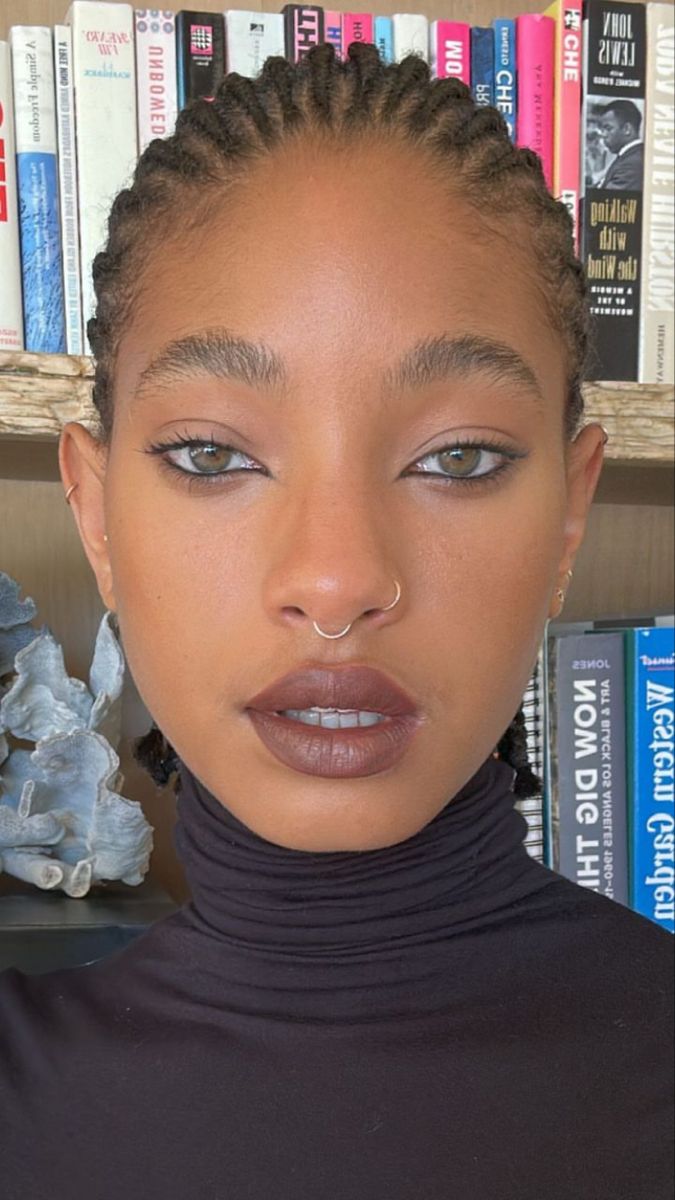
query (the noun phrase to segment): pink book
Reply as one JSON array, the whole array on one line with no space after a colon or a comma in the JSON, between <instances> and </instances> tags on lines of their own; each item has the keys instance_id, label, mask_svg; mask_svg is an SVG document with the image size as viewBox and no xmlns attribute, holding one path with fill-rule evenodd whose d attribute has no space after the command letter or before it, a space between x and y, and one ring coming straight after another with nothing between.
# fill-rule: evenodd
<instances>
[{"instance_id":1,"label":"pink book","mask_svg":"<svg viewBox=\"0 0 675 1200\"><path fill-rule=\"evenodd\" d=\"M342 16L342 32L343 58L346 59L347 49L350 43L356 41L374 43L373 15L368 13L344 12Z\"/></svg>"},{"instance_id":2,"label":"pink book","mask_svg":"<svg viewBox=\"0 0 675 1200\"><path fill-rule=\"evenodd\" d=\"M551 17L540 14L526 14L517 17L516 35L517 49L517 145L532 148L541 159L547 186L551 189L553 185L554 114L554 68L555 22Z\"/></svg>"},{"instance_id":3,"label":"pink book","mask_svg":"<svg viewBox=\"0 0 675 1200\"><path fill-rule=\"evenodd\" d=\"M324 19L324 41L334 46L337 59L342 59L342 12L334 10L325 10Z\"/></svg>"},{"instance_id":4,"label":"pink book","mask_svg":"<svg viewBox=\"0 0 675 1200\"><path fill-rule=\"evenodd\" d=\"M430 56L432 77L438 78L455 77L469 85L471 81L470 62L470 24L443 20L434 20L430 27Z\"/></svg>"},{"instance_id":5,"label":"pink book","mask_svg":"<svg viewBox=\"0 0 675 1200\"><path fill-rule=\"evenodd\" d=\"M579 242L579 211L581 154L582 0L555 0L545 12L556 21L554 120L554 170L553 187L554 195L565 203L573 220L577 253Z\"/></svg>"}]
</instances>

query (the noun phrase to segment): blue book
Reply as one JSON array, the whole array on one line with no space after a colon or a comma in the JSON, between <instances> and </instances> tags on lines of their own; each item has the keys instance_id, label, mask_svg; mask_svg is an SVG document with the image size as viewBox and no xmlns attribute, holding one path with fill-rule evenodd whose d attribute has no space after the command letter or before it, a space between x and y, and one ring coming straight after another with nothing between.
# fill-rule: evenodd
<instances>
[{"instance_id":1,"label":"blue book","mask_svg":"<svg viewBox=\"0 0 675 1200\"><path fill-rule=\"evenodd\" d=\"M495 39L493 27L472 27L470 39L471 51L471 89L474 100L478 106L494 106L495 91L494 86L494 57Z\"/></svg>"},{"instance_id":2,"label":"blue book","mask_svg":"<svg viewBox=\"0 0 675 1200\"><path fill-rule=\"evenodd\" d=\"M495 105L504 117L513 143L516 139L517 99L516 76L516 28L514 19L498 18L492 24L495 39L494 54L494 77Z\"/></svg>"},{"instance_id":3,"label":"blue book","mask_svg":"<svg viewBox=\"0 0 675 1200\"><path fill-rule=\"evenodd\" d=\"M393 23L391 17L381 16L376 16L374 22L374 41L379 53L380 57L386 64L390 64L394 62L393 40Z\"/></svg>"},{"instance_id":4,"label":"blue book","mask_svg":"<svg viewBox=\"0 0 675 1200\"><path fill-rule=\"evenodd\" d=\"M16 140L16 160L23 301L26 350L44 353L66 353L66 339L59 199L52 35L50 28L39 26L15 26L9 31L12 55Z\"/></svg>"},{"instance_id":5,"label":"blue book","mask_svg":"<svg viewBox=\"0 0 675 1200\"><path fill-rule=\"evenodd\" d=\"M674 742L675 738L675 630L672 625L631 629L626 632L628 749L629 869L631 907L672 933L675 929L675 869L673 853L675 826Z\"/></svg>"}]
</instances>

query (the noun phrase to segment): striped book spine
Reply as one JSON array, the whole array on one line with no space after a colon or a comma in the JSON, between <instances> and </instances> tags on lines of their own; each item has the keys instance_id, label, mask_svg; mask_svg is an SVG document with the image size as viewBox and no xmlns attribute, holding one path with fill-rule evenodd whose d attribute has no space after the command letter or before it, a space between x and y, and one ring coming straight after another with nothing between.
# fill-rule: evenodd
<instances>
[{"instance_id":1,"label":"striped book spine","mask_svg":"<svg viewBox=\"0 0 675 1200\"><path fill-rule=\"evenodd\" d=\"M56 25L54 29L54 49L59 177L59 189L67 354L85 354L82 320L79 214L77 190L77 174L72 65L72 37L70 26Z\"/></svg>"}]
</instances>

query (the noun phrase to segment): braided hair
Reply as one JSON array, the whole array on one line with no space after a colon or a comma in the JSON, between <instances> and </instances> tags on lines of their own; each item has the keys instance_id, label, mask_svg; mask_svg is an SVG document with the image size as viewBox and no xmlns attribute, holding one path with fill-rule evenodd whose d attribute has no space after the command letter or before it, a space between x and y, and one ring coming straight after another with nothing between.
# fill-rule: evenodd
<instances>
[{"instance_id":1,"label":"braided hair","mask_svg":"<svg viewBox=\"0 0 675 1200\"><path fill-rule=\"evenodd\" d=\"M524 223L535 273L550 324L561 337L567 360L567 390L562 433L567 441L575 436L583 411L582 383L588 350L589 322L585 276L575 252L571 219L566 207L549 193L539 158L532 150L513 146L503 117L494 107L476 107L468 87L458 79L432 79L428 63L412 53L397 63L385 64L373 43L350 43L345 62L338 59L331 43L315 45L295 64L279 56L269 57L255 80L232 72L223 78L212 101L193 100L179 113L172 136L151 141L137 162L132 184L116 196L109 215L107 244L92 262L96 309L86 328L95 361L93 400L99 415L99 440L109 443L113 420L112 394L117 347L136 298L144 262L175 233L175 210L180 209L181 232L201 225L215 199L232 190L253 163L294 140L317 136L331 147L356 145L365 136L414 146L426 156L430 172L457 191L487 219L515 213ZM495 755L514 767L514 796L524 798L540 793L542 782L529 765L523 705L496 746ZM156 725L134 745L135 756L160 786L168 782L178 766L178 757Z\"/></svg>"}]
</instances>

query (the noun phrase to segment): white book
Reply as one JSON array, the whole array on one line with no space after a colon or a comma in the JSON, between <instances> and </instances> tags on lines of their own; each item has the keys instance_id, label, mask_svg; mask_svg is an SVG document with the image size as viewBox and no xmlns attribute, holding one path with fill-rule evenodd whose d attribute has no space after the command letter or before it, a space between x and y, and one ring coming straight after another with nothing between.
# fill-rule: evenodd
<instances>
[{"instance_id":1,"label":"white book","mask_svg":"<svg viewBox=\"0 0 675 1200\"><path fill-rule=\"evenodd\" d=\"M138 151L141 155L149 142L155 138L165 138L173 133L177 115L177 87L175 13L171 11L151 10L142 9L134 11L136 56L138 123Z\"/></svg>"},{"instance_id":2,"label":"white book","mask_svg":"<svg viewBox=\"0 0 675 1200\"><path fill-rule=\"evenodd\" d=\"M642 383L672 384L675 380L674 322L675 302L675 164L673 149L675 139L674 92L674 11L672 3L653 3L647 4L647 54L645 148L639 374L637 379Z\"/></svg>"},{"instance_id":3,"label":"white book","mask_svg":"<svg viewBox=\"0 0 675 1200\"><path fill-rule=\"evenodd\" d=\"M74 0L67 13L66 23L71 26L73 43L73 72L76 125L78 193L80 208L80 237L83 321L85 332L89 320L95 313L95 296L92 279L92 266L95 255L104 248L107 238L107 223L112 203L119 191L131 184L137 157L137 118L133 10L129 4L97 3L87 0Z\"/></svg>"},{"instance_id":4,"label":"white book","mask_svg":"<svg viewBox=\"0 0 675 1200\"><path fill-rule=\"evenodd\" d=\"M25 349L45 353L63 353L66 349L58 179L56 121L52 31L48 26L17 26L10 27L9 41L12 55L12 65L20 241L23 297Z\"/></svg>"},{"instance_id":5,"label":"white book","mask_svg":"<svg viewBox=\"0 0 675 1200\"><path fill-rule=\"evenodd\" d=\"M79 355L84 353L82 318L79 226L73 80L72 75L72 39L70 26L56 25L54 29L54 53L60 210L66 328L66 353Z\"/></svg>"},{"instance_id":6,"label":"white book","mask_svg":"<svg viewBox=\"0 0 675 1200\"><path fill-rule=\"evenodd\" d=\"M427 16L416 14L393 14L392 18L393 26L393 45L394 61L398 62L409 54L416 54L429 63L429 24Z\"/></svg>"},{"instance_id":7,"label":"white book","mask_svg":"<svg viewBox=\"0 0 675 1200\"><path fill-rule=\"evenodd\" d=\"M0 40L0 263L2 267L2 282L0 288L0 350L16 351L24 349L23 313L15 149L13 89L12 80L11 53L8 42Z\"/></svg>"},{"instance_id":8,"label":"white book","mask_svg":"<svg viewBox=\"0 0 675 1200\"><path fill-rule=\"evenodd\" d=\"M226 56L227 72L236 72L246 77L255 78L259 73L268 57L285 55L284 17L282 13L261 12L238 10L226 10L224 14L226 27Z\"/></svg>"}]
</instances>

